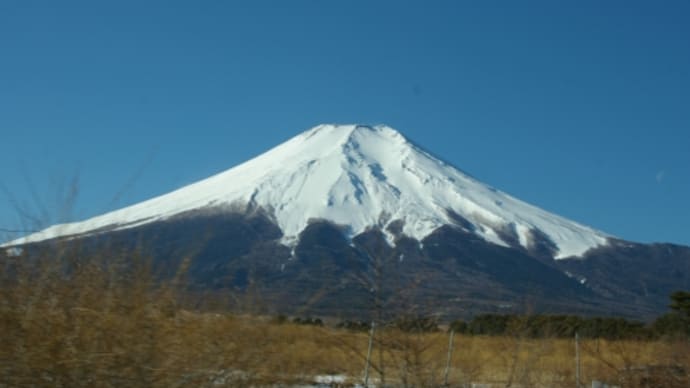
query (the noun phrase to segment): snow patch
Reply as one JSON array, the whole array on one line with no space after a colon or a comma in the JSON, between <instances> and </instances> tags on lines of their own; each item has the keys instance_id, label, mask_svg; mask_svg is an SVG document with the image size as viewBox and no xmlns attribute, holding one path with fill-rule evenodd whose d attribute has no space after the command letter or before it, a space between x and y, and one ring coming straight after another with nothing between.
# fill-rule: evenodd
<instances>
[{"instance_id":1,"label":"snow patch","mask_svg":"<svg viewBox=\"0 0 690 388\"><path fill-rule=\"evenodd\" d=\"M10 257L17 257L22 255L24 251L21 247L12 247L5 250L6 255Z\"/></svg>"}]
</instances>

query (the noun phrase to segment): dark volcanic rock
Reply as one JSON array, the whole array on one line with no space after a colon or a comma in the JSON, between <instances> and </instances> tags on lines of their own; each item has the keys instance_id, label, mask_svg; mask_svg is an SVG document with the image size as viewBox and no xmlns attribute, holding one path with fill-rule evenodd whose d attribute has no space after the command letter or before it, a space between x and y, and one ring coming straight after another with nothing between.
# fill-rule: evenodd
<instances>
[{"instance_id":1,"label":"dark volcanic rock","mask_svg":"<svg viewBox=\"0 0 690 388\"><path fill-rule=\"evenodd\" d=\"M608 300L613 304L623 303L636 310L635 315L649 317L667 310L668 298L673 291L690 289L690 247L668 244L640 244L613 240L610 246L595 249L588 252L584 258L574 258L556 261L557 266L580 280L598 295ZM616 312L616 308L612 306L612 311Z\"/></svg>"},{"instance_id":2,"label":"dark volcanic rock","mask_svg":"<svg viewBox=\"0 0 690 388\"><path fill-rule=\"evenodd\" d=\"M448 319L486 312L548 312L617 315L648 318L665 311L668 294L678 289L690 289L690 248L667 244L646 245L615 241L608 247L592 250L583 258L552 260L553 244L544 235L534 234L531 249L504 247L489 243L467 229L467 224L459 217L455 226L442 226L420 242L398 233L395 244L391 245L380 230L374 228L348 239L346 228L321 220L313 220L300 235L298 243L292 248L280 244L282 233L265 212L256 209L243 213L188 214L161 222L66 242L91 252L118 247L152 257L166 276L173 276L185 258L191 259L186 275L190 291L220 295L238 301L235 305L271 313L316 314L353 318L368 318L375 314L439 314ZM506 229L505 239L511 240L510 230ZM26 248L36 250L43 243Z\"/></svg>"}]
</instances>

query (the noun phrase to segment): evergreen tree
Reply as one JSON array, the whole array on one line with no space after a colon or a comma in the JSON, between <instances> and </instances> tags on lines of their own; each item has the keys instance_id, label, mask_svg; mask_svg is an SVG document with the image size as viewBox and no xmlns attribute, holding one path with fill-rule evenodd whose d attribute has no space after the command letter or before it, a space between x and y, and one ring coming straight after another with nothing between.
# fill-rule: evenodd
<instances>
[{"instance_id":1,"label":"evergreen tree","mask_svg":"<svg viewBox=\"0 0 690 388\"><path fill-rule=\"evenodd\" d=\"M676 291L670 295L671 303L669 306L672 311L663 315L656 319L652 326L654 334L658 336L667 336L690 335L690 292L682 291Z\"/></svg>"},{"instance_id":2,"label":"evergreen tree","mask_svg":"<svg viewBox=\"0 0 690 388\"><path fill-rule=\"evenodd\" d=\"M670 297L672 301L670 308L687 320L690 320L690 292L682 291L677 291L672 293Z\"/></svg>"}]
</instances>

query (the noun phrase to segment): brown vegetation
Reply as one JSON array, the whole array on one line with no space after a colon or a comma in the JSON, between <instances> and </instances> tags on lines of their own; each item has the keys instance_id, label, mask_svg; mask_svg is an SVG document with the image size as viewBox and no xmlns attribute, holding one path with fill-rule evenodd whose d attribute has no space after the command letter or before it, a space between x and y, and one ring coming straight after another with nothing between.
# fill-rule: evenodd
<instances>
[{"instance_id":1,"label":"brown vegetation","mask_svg":"<svg viewBox=\"0 0 690 388\"><path fill-rule=\"evenodd\" d=\"M58 258L2 257L0 287L0 387L46 386L55 387L103 386L152 387L255 386L309 382L318 374L343 374L352 382L362 382L369 332L292 323L288 320L238 314L222 310L223 303L216 303L214 308L190 308L181 291L181 272L166 281L161 281L147 261L135 255L101 255L98 260L81 258L61 252ZM575 353L573 340L548 338L540 339L530 338L517 326L508 336L457 336L447 381L454 386L478 382L503 386L573 387L575 383ZM685 384L690 366L690 344L687 340L615 341L590 339L581 341L581 382L599 380L630 387L643 386L656 378L651 386ZM448 347L448 335L444 332L416 332L391 326L375 330L369 382L402 386L438 386L443 384Z\"/></svg>"}]
</instances>

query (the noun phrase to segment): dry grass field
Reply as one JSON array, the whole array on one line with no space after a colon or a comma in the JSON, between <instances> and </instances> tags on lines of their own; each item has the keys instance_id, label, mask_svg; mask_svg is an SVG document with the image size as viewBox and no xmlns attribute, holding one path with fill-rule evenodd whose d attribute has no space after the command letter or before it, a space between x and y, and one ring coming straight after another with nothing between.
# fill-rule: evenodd
<instances>
[{"instance_id":1,"label":"dry grass field","mask_svg":"<svg viewBox=\"0 0 690 388\"><path fill-rule=\"evenodd\" d=\"M2 259L0 297L0 387L137 387L278 386L306 384L319 375L345 375L349 384L362 383L370 333L337 329L329 324L318 326L279 322L271 317L239 314L217 309L194 310L181 304L176 285L180 276L165 282L157 281L146 261L113 257L94 260L24 262L21 257ZM456 336L447 381L450 386L469 386L471 382L507 387L574 387L576 381L575 344L573 340L547 338L529 339L518 332L500 337ZM580 345L581 382L600 380L623 386L686 386L682 370L690 370L690 344L687 340L630 341L581 340ZM368 382L380 385L429 387L444 385L449 335L443 331L432 333L411 333L384 327L375 332Z\"/></svg>"}]
</instances>

